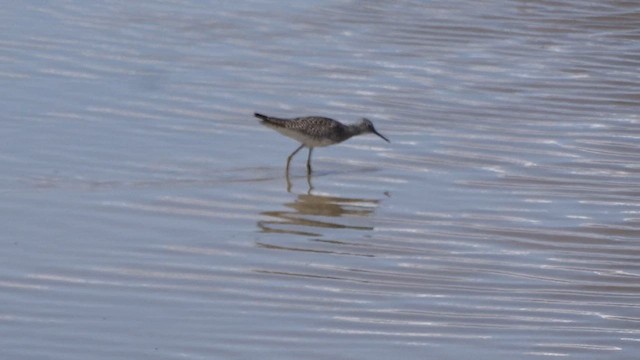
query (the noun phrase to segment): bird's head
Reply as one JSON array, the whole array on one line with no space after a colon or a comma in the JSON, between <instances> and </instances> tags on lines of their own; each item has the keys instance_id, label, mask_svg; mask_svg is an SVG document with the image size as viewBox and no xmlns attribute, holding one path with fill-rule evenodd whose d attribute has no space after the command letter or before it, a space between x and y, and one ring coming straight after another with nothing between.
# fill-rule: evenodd
<instances>
[{"instance_id":1,"label":"bird's head","mask_svg":"<svg viewBox=\"0 0 640 360\"><path fill-rule=\"evenodd\" d=\"M383 139L388 142L390 142L387 138L379 133L375 128L372 122L366 118L362 118L362 119L359 125L364 131L364 132L371 133L375 134Z\"/></svg>"}]
</instances>

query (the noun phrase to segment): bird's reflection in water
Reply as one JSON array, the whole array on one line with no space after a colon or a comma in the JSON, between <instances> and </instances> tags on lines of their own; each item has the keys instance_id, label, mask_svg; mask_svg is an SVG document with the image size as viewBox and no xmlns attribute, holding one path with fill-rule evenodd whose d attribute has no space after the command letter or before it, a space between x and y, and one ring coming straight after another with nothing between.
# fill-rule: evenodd
<instances>
[{"instance_id":1,"label":"bird's reflection in water","mask_svg":"<svg viewBox=\"0 0 640 360\"><path fill-rule=\"evenodd\" d=\"M262 212L263 215L277 220L263 220L256 223L263 233L283 233L307 236L323 236L321 229L343 229L369 231L373 230L373 226L363 226L349 223L358 221L349 221L355 218L366 218L375 210L380 200L370 199L348 198L307 194L301 194L292 202L284 204L287 210Z\"/></svg>"}]
</instances>

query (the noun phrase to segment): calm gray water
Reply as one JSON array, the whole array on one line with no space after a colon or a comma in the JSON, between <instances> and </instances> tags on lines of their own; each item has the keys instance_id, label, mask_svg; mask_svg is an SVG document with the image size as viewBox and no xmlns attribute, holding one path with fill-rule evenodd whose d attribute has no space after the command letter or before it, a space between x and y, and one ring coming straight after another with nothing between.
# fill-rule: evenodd
<instances>
[{"instance_id":1,"label":"calm gray water","mask_svg":"<svg viewBox=\"0 0 640 360\"><path fill-rule=\"evenodd\" d=\"M577 359L636 359L640 350L640 5L635 1L279 1L66 1L8 1L0 12L0 314L0 354L3 359L529 359L567 357ZM293 161L290 189L284 175L285 160L298 144L262 126L252 116L254 111L284 117L319 114L351 123L366 115L392 143L368 135L314 151L314 176L305 177L306 150Z\"/></svg>"}]
</instances>

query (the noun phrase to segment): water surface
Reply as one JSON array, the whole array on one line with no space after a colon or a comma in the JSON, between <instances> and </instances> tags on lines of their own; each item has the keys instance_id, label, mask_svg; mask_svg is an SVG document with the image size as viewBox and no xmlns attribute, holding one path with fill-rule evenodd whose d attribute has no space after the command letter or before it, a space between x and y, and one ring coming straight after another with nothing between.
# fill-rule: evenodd
<instances>
[{"instance_id":1,"label":"water surface","mask_svg":"<svg viewBox=\"0 0 640 360\"><path fill-rule=\"evenodd\" d=\"M513 359L569 357L579 359L633 359L640 350L640 243L640 77L638 73L640 6L632 1L463 1L371 1L197 2L70 1L58 2L10 2L0 16L0 93L2 136L0 147L0 304L0 350L10 359L214 358L331 359ZM314 151L314 175L306 177L303 151L292 163L290 185L283 174L286 157L298 146L294 142L258 124L253 111L285 117L321 115L352 123L366 115L392 143L370 135Z\"/></svg>"}]
</instances>

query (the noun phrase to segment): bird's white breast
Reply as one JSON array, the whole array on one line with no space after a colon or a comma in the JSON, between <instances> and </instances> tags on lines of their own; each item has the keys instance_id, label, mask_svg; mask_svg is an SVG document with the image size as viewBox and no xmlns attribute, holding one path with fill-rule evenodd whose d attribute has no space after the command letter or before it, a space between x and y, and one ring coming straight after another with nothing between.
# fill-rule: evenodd
<instances>
[{"instance_id":1,"label":"bird's white breast","mask_svg":"<svg viewBox=\"0 0 640 360\"><path fill-rule=\"evenodd\" d=\"M323 147L328 146L334 144L331 140L324 138L315 138L304 134L295 130L281 127L269 126L283 135L293 139L303 144L308 147Z\"/></svg>"}]
</instances>

